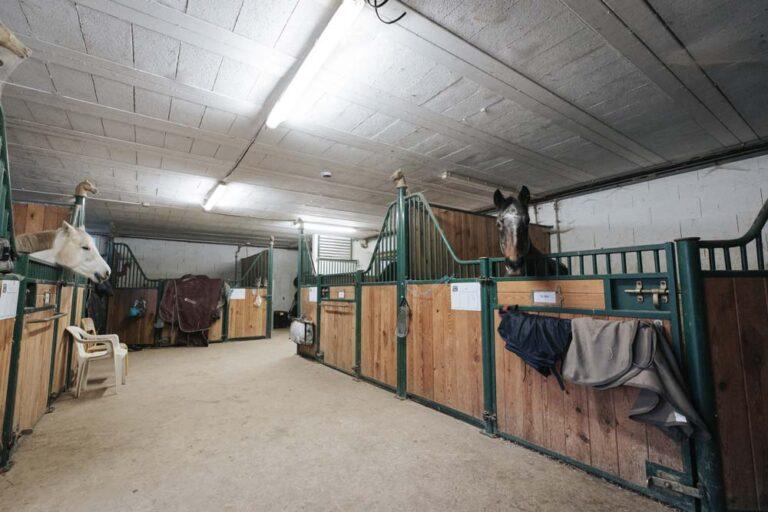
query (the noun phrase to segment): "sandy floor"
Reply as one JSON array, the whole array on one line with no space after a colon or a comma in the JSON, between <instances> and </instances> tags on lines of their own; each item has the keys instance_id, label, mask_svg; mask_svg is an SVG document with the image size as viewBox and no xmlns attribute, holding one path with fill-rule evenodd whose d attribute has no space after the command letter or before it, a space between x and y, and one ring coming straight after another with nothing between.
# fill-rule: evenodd
<instances>
[{"instance_id":1,"label":"sandy floor","mask_svg":"<svg viewBox=\"0 0 768 512\"><path fill-rule=\"evenodd\" d=\"M412 402L398 400L385 391L294 355L295 347L280 330L273 339L212 345L208 348L169 348L131 353L129 383L116 395L74 400L67 396L57 401L55 413L46 415L14 454L15 467L0 477L0 511L323 511L444 511L449 510L550 511L651 511L668 509L654 502L505 441L484 437L476 428Z\"/></svg>"}]
</instances>

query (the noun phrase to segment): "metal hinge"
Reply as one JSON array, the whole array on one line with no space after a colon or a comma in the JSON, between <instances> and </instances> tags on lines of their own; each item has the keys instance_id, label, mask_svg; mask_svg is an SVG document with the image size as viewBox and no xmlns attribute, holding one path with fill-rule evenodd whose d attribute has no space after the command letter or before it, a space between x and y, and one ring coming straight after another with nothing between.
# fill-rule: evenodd
<instances>
[{"instance_id":1,"label":"metal hinge","mask_svg":"<svg viewBox=\"0 0 768 512\"><path fill-rule=\"evenodd\" d=\"M488 421L496 423L497 417L496 413L492 413L488 411L483 411L482 416L484 421L488 422Z\"/></svg>"},{"instance_id":2,"label":"metal hinge","mask_svg":"<svg viewBox=\"0 0 768 512\"><path fill-rule=\"evenodd\" d=\"M660 302L665 304L669 302L669 292L666 280L660 280L658 288L649 288L647 289L643 288L643 281L638 280L634 289L623 290L628 294L636 295L636 299L638 303L643 303L645 298L644 295L648 294L652 294L653 306L658 309Z\"/></svg>"},{"instance_id":3,"label":"metal hinge","mask_svg":"<svg viewBox=\"0 0 768 512\"><path fill-rule=\"evenodd\" d=\"M650 488L655 487L698 499L702 499L703 493L699 488L686 485L680 482L671 475L661 472L659 472L657 476L652 476L648 478L648 487Z\"/></svg>"}]
</instances>

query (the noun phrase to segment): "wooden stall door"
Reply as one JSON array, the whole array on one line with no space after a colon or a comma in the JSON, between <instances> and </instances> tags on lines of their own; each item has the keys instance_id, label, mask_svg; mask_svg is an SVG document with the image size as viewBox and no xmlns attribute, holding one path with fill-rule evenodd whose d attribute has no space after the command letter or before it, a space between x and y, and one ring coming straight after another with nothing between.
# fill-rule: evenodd
<instances>
[{"instance_id":1,"label":"wooden stall door","mask_svg":"<svg viewBox=\"0 0 768 512\"><path fill-rule=\"evenodd\" d=\"M392 387L397 386L396 331L397 303L397 285L365 285L362 287L361 308L361 374L365 377Z\"/></svg>"},{"instance_id":2,"label":"wooden stall door","mask_svg":"<svg viewBox=\"0 0 768 512\"><path fill-rule=\"evenodd\" d=\"M347 302L329 302L321 302L321 316L320 349L323 354L323 359L326 364L350 373L354 371L355 361L355 304ZM329 298L336 299L355 299L355 286L335 286L329 288Z\"/></svg>"},{"instance_id":3,"label":"wooden stall door","mask_svg":"<svg viewBox=\"0 0 768 512\"><path fill-rule=\"evenodd\" d=\"M58 320L57 337L55 346L56 350L55 354L54 365L53 385L51 390L51 394L59 394L66 386L66 366L68 350L70 341L69 336L66 331L66 327L70 325L70 315L73 305L73 286L63 286L61 290L60 305L60 311L68 314Z\"/></svg>"},{"instance_id":4,"label":"wooden stall door","mask_svg":"<svg viewBox=\"0 0 768 512\"><path fill-rule=\"evenodd\" d=\"M301 310L302 316L312 323L316 325L316 320L317 314L316 310L318 302L310 300L316 288L301 288L300 292ZM311 345L297 345L297 353L305 357L313 358L316 356L318 348L318 343L316 342Z\"/></svg>"},{"instance_id":5,"label":"wooden stall door","mask_svg":"<svg viewBox=\"0 0 768 512\"><path fill-rule=\"evenodd\" d=\"M18 369L16 399L14 414L14 432L32 428L46 411L48 400L52 341L54 326L54 322L34 323L34 321L48 318L56 312L51 309L25 314Z\"/></svg>"},{"instance_id":6,"label":"wooden stall door","mask_svg":"<svg viewBox=\"0 0 768 512\"><path fill-rule=\"evenodd\" d=\"M11 353L13 341L13 333L15 322L15 317L0 320L0 418L4 418L7 395L7 389L10 367Z\"/></svg>"},{"instance_id":7,"label":"wooden stall door","mask_svg":"<svg viewBox=\"0 0 768 512\"><path fill-rule=\"evenodd\" d=\"M267 292L265 288L247 288L243 289L233 289L229 302L228 330L227 339L252 338L262 337L266 336L267 318ZM243 299L232 298L237 296L237 290L242 290L243 295ZM260 295L261 297L260 305L257 305L256 297Z\"/></svg>"},{"instance_id":8,"label":"wooden stall door","mask_svg":"<svg viewBox=\"0 0 768 512\"><path fill-rule=\"evenodd\" d=\"M21 203L13 202L14 226L14 232L16 236L24 234L56 229L61 227L63 221L69 220L71 213L71 208L66 206L50 205L35 203Z\"/></svg>"},{"instance_id":9,"label":"wooden stall door","mask_svg":"<svg viewBox=\"0 0 768 512\"><path fill-rule=\"evenodd\" d=\"M481 311L451 310L451 284L425 284L421 285L407 285L408 302L411 306L411 320L407 346L407 391L411 393L482 420L483 404L482 332Z\"/></svg>"},{"instance_id":10,"label":"wooden stall door","mask_svg":"<svg viewBox=\"0 0 768 512\"><path fill-rule=\"evenodd\" d=\"M155 345L154 329L159 291L155 288L116 288L114 292L114 296L110 298L108 306L107 327L108 333L118 335L121 342L130 345ZM132 318L128 316L129 310L135 300L144 298L147 302L147 311L144 317L138 318ZM85 291L81 289L78 295L78 301Z\"/></svg>"},{"instance_id":11,"label":"wooden stall door","mask_svg":"<svg viewBox=\"0 0 768 512\"><path fill-rule=\"evenodd\" d=\"M768 280L762 277L708 277L703 281L708 320L708 331L714 375L718 429L720 438L727 505L730 510L768 510L768 435L765 430L768 419L768 303L766 299Z\"/></svg>"},{"instance_id":12,"label":"wooden stall door","mask_svg":"<svg viewBox=\"0 0 768 512\"><path fill-rule=\"evenodd\" d=\"M683 471L682 451L679 443L671 440L658 429L629 419L628 414L639 390L624 387L600 391L566 382L566 391L561 390L554 377L545 378L510 351L506 350L504 340L498 335L499 315L495 313L495 350L498 429L502 432L563 455L643 487L647 485L645 465L648 460L679 471ZM602 309L604 299L601 286L599 294L587 281L562 281L541 281L555 287L559 282L564 307L574 307ZM524 295L530 299L531 282L512 281L498 283L498 304L513 304ZM553 317L572 318L576 315L550 313Z\"/></svg>"}]
</instances>

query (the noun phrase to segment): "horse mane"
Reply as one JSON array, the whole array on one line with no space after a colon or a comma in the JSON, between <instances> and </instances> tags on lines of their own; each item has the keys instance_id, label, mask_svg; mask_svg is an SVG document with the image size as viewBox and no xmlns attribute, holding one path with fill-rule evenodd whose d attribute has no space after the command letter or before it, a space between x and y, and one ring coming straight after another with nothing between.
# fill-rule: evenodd
<instances>
[{"instance_id":1,"label":"horse mane","mask_svg":"<svg viewBox=\"0 0 768 512\"><path fill-rule=\"evenodd\" d=\"M52 249L58 229L56 230L49 230L32 233L28 233L17 235L15 239L17 252L22 253L32 253Z\"/></svg>"}]
</instances>

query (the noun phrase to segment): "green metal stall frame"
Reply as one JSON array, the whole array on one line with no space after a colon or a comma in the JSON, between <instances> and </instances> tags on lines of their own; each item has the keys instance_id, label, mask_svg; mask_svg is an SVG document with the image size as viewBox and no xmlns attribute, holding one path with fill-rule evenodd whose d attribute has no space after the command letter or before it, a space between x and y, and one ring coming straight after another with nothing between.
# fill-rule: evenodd
<instances>
[{"instance_id":1,"label":"green metal stall frame","mask_svg":"<svg viewBox=\"0 0 768 512\"><path fill-rule=\"evenodd\" d=\"M87 293L89 289L88 281L70 271L36 259L27 254L17 255L14 230L11 191L10 166L8 155L4 113L0 107L0 170L2 174L2 188L0 188L0 237L9 241L11 249L11 258L13 262L13 273L2 274L1 281L19 281L19 289L11 349L4 416L2 420L2 438L0 442L0 472L8 470L12 466L11 456L20 434L13 431L13 422L16 406L16 397L18 381L18 371L25 315L41 311L51 311L52 315L44 321L55 322L52 331L50 368L47 391L49 412L58 393L52 389L54 375L58 333L58 319L68 314L61 308L61 290L63 286L73 286L72 305L70 309L70 323L74 322L77 314L76 307L79 293ZM36 286L42 284L52 284L57 286L54 304L39 307L34 304ZM84 225L86 195L76 195L69 223L78 228ZM66 355L66 375L63 390L69 389L71 378L72 340L68 340Z\"/></svg>"},{"instance_id":2,"label":"green metal stall frame","mask_svg":"<svg viewBox=\"0 0 768 512\"><path fill-rule=\"evenodd\" d=\"M233 280L227 281L231 288L255 288L259 290L265 286L267 291L265 299L267 310L266 336L252 337L229 337L229 297L223 311L222 341L238 341L271 338L273 327L273 303L274 237L272 237L268 248L256 254L252 263L239 277Z\"/></svg>"},{"instance_id":3,"label":"green metal stall frame","mask_svg":"<svg viewBox=\"0 0 768 512\"><path fill-rule=\"evenodd\" d=\"M722 470L716 431L712 440L684 440L680 445L683 470L677 471L646 460L646 473L649 479L672 483L645 487L622 479L615 475L499 430L497 416L497 404L494 314L498 307L497 286L505 281L546 280L599 280L603 282L605 307L599 310L542 306L520 307L525 311L637 318L669 321L673 351L690 379L693 401L709 426L715 425L713 377L703 318L701 280L708 272L733 273L767 276L760 233L768 218L768 203L763 207L752 229L743 237L731 241L710 242L688 239L658 244L547 254L569 270L561 275L559 266L548 276L546 265L525 269L521 276L506 276L503 258L479 258L475 260L460 260L452 248L425 198L420 194L408 195L403 182L397 189L397 197L388 207L370 264L365 270L326 275L318 274L313 267L307 240L300 228L298 264L298 289L315 288L317 292L315 340L319 343L322 324L320 303L326 300L324 290L333 285L354 285L356 310L355 327L355 364L353 376L394 392L400 398L408 398L480 427L484 434L503 438L575 466L624 487L685 510L725 511ZM483 421L406 391L407 336L397 336L397 386L391 386L361 374L361 317L364 286L397 285L397 307L403 306L409 284L480 282L482 314ZM734 247L746 262L745 247L750 241L758 248L757 268L734 271L728 255L723 257L726 269L701 271L701 259L714 251ZM664 301L637 301L638 286L646 291L665 288ZM322 363L322 346L318 346L318 361ZM296 310L301 315L301 299Z\"/></svg>"}]
</instances>

